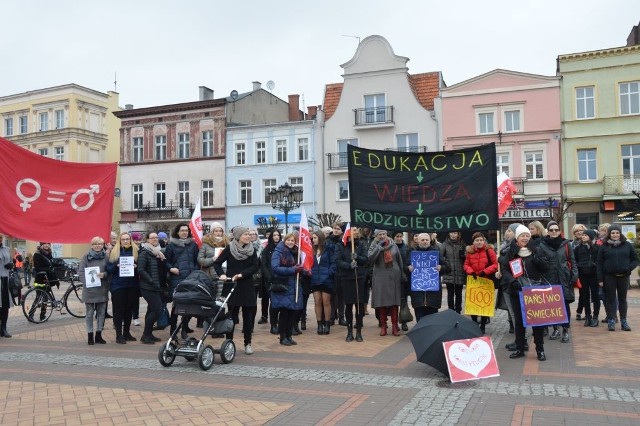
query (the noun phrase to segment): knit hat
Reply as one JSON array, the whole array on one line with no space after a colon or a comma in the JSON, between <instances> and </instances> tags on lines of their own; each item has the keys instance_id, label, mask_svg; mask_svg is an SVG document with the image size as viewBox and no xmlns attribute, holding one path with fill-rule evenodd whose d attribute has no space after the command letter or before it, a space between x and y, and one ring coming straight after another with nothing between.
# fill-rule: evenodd
<instances>
[{"instance_id":1,"label":"knit hat","mask_svg":"<svg viewBox=\"0 0 640 426\"><path fill-rule=\"evenodd\" d=\"M511 230L515 235L515 232L517 228L520 224L518 223L513 223L508 226L508 230Z\"/></svg>"},{"instance_id":2,"label":"knit hat","mask_svg":"<svg viewBox=\"0 0 640 426\"><path fill-rule=\"evenodd\" d=\"M158 235L159 239L167 239L168 237L168 235L164 232L159 232Z\"/></svg>"},{"instance_id":3,"label":"knit hat","mask_svg":"<svg viewBox=\"0 0 640 426\"><path fill-rule=\"evenodd\" d=\"M559 227L558 223L552 220L548 222L547 225L546 229L549 230L550 227L554 225Z\"/></svg>"},{"instance_id":4,"label":"knit hat","mask_svg":"<svg viewBox=\"0 0 640 426\"><path fill-rule=\"evenodd\" d=\"M608 229L608 233L610 236L612 230L613 231L620 231L618 232L622 233L621 227L620 226L616 224L612 224Z\"/></svg>"},{"instance_id":5,"label":"knit hat","mask_svg":"<svg viewBox=\"0 0 640 426\"><path fill-rule=\"evenodd\" d=\"M595 240L597 234L595 230L589 229L582 232L586 235L589 236L589 237L591 241Z\"/></svg>"},{"instance_id":6,"label":"knit hat","mask_svg":"<svg viewBox=\"0 0 640 426\"><path fill-rule=\"evenodd\" d=\"M141 241L142 239L142 233L138 232L135 232L131 233L131 239L134 241Z\"/></svg>"},{"instance_id":7,"label":"knit hat","mask_svg":"<svg viewBox=\"0 0 640 426\"><path fill-rule=\"evenodd\" d=\"M235 240L239 240L240 237L245 233L249 231L249 228L241 225L240 225L233 228L232 233Z\"/></svg>"},{"instance_id":8,"label":"knit hat","mask_svg":"<svg viewBox=\"0 0 640 426\"><path fill-rule=\"evenodd\" d=\"M530 234L530 230L525 226L521 224L519 225L518 225L515 231L515 238L517 239L521 234L526 233Z\"/></svg>"},{"instance_id":9,"label":"knit hat","mask_svg":"<svg viewBox=\"0 0 640 426\"><path fill-rule=\"evenodd\" d=\"M218 222L213 222L210 227L211 232L212 231L219 228L223 230L224 230L223 226Z\"/></svg>"},{"instance_id":10,"label":"knit hat","mask_svg":"<svg viewBox=\"0 0 640 426\"><path fill-rule=\"evenodd\" d=\"M380 233L383 232L387 232L386 230L380 229L375 229L374 232L374 236L376 236Z\"/></svg>"}]
</instances>

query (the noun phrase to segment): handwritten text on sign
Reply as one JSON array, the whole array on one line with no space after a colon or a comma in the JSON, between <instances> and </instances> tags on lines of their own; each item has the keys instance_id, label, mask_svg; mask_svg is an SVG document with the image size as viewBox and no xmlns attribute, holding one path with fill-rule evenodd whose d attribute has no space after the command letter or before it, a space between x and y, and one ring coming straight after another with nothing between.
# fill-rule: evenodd
<instances>
[{"instance_id":1,"label":"handwritten text on sign","mask_svg":"<svg viewBox=\"0 0 640 426\"><path fill-rule=\"evenodd\" d=\"M523 287L520 297L521 307L524 326L540 326L566 323L568 321L562 285L552 285L550 286L539 286Z\"/></svg>"},{"instance_id":2,"label":"handwritten text on sign","mask_svg":"<svg viewBox=\"0 0 640 426\"><path fill-rule=\"evenodd\" d=\"M452 383L490 377L495 377L500 375L491 339L488 335L483 337L444 342L443 343L450 378Z\"/></svg>"},{"instance_id":3,"label":"handwritten text on sign","mask_svg":"<svg viewBox=\"0 0 640 426\"><path fill-rule=\"evenodd\" d=\"M464 315L476 315L489 317L493 317L495 314L495 294L493 282L489 279L482 277L467 276L465 298Z\"/></svg>"},{"instance_id":4,"label":"handwritten text on sign","mask_svg":"<svg viewBox=\"0 0 640 426\"><path fill-rule=\"evenodd\" d=\"M440 290L440 278L438 270L436 268L439 263L439 251L435 250L431 251L411 251L411 264L413 267L413 271L411 275L411 291L431 291L436 292Z\"/></svg>"}]
</instances>

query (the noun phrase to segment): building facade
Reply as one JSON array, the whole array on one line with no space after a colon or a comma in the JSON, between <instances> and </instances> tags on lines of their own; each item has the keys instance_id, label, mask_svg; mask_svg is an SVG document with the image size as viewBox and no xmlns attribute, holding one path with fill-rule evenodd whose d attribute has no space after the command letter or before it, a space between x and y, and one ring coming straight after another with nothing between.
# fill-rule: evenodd
<instances>
[{"instance_id":1,"label":"building facade","mask_svg":"<svg viewBox=\"0 0 640 426\"><path fill-rule=\"evenodd\" d=\"M67 84L59 86L41 89L0 97L0 134L5 138L22 147L40 155L59 160L77 162L117 162L119 158L119 142L118 131L121 121L112 113L120 110L118 104L119 94L111 91L104 93L75 84ZM55 256L78 257L87 252L87 245L52 243ZM33 252L38 243L15 239L11 244L24 252ZM113 226L117 225L120 211L119 200L116 196L114 204Z\"/></svg>"},{"instance_id":2,"label":"building facade","mask_svg":"<svg viewBox=\"0 0 640 426\"><path fill-rule=\"evenodd\" d=\"M347 145L353 145L370 149L418 152L436 151L441 149L438 131L438 118L434 109L434 101L444 83L440 72L409 74L407 64L410 59L396 55L387 40L376 34L361 41L352 59L341 66L344 70L344 82L325 85L324 110L319 116L322 140L316 169L318 198L318 213L337 213L347 222L350 216L349 201L349 185L347 173Z\"/></svg>"},{"instance_id":3,"label":"building facade","mask_svg":"<svg viewBox=\"0 0 640 426\"><path fill-rule=\"evenodd\" d=\"M441 90L442 131L445 150L458 149L495 142L497 173L505 172L514 182L518 191L515 205L509 209L501 219L503 231L510 223L537 220L545 221L558 213L562 203L560 160L560 83L558 77L528 74L519 72L497 69Z\"/></svg>"}]
</instances>

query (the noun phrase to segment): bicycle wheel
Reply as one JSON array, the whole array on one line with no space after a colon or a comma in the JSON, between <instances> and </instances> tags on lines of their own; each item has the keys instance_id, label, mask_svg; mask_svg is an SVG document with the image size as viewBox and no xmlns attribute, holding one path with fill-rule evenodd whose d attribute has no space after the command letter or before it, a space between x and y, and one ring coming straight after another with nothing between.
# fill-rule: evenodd
<instances>
[{"instance_id":1,"label":"bicycle wheel","mask_svg":"<svg viewBox=\"0 0 640 426\"><path fill-rule=\"evenodd\" d=\"M77 318L84 318L86 315L86 308L81 296L82 291L82 287L77 285L72 282L69 287L66 291L63 297L63 301L66 309L69 313L71 315Z\"/></svg>"},{"instance_id":2,"label":"bicycle wheel","mask_svg":"<svg viewBox=\"0 0 640 426\"><path fill-rule=\"evenodd\" d=\"M48 320L54 309L54 304L50 296L47 291L41 288L32 288L24 295L22 303L22 312L29 322L38 323L42 323Z\"/></svg>"}]
</instances>

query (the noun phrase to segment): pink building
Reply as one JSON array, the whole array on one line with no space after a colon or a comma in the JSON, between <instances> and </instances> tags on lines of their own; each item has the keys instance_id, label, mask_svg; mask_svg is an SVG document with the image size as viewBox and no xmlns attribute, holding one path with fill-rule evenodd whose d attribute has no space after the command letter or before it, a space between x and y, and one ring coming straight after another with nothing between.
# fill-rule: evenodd
<instances>
[{"instance_id":1,"label":"pink building","mask_svg":"<svg viewBox=\"0 0 640 426\"><path fill-rule=\"evenodd\" d=\"M441 90L443 150L457 149L495 142L497 155L497 174L504 172L516 183L518 208L511 207L501 219L504 229L509 223L536 220L545 221L557 217L562 205L560 146L561 129L560 108L560 83L558 77L537 75L498 69Z\"/></svg>"}]
</instances>

